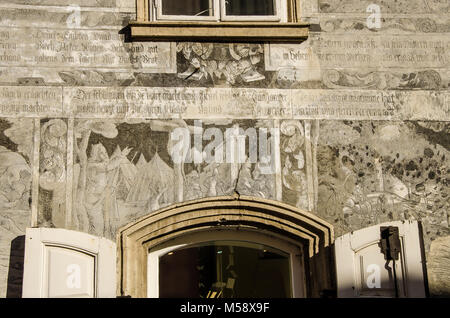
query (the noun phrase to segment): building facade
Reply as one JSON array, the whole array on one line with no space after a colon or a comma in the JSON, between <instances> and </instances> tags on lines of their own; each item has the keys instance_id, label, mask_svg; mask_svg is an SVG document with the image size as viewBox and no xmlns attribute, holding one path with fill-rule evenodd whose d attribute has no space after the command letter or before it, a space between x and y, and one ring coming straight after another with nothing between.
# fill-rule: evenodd
<instances>
[{"instance_id":1,"label":"building facade","mask_svg":"<svg viewBox=\"0 0 450 318\"><path fill-rule=\"evenodd\" d=\"M450 2L439 0L312 0L240 1L44 0L11 0L0 3L0 154L2 170L0 182L0 297L160 297L380 297L450 297L449 127L450 47Z\"/></svg>"}]
</instances>

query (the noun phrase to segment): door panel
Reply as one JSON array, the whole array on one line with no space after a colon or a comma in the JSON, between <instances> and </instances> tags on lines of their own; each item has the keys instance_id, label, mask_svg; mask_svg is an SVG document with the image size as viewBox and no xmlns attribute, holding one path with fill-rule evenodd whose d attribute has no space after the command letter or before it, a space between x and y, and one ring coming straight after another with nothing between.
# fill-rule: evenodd
<instances>
[{"instance_id":1,"label":"door panel","mask_svg":"<svg viewBox=\"0 0 450 318\"><path fill-rule=\"evenodd\" d=\"M336 269L338 286L338 297L425 297L425 290L419 229L417 221L402 222L398 221L381 224L356 231L340 237L335 240ZM389 226L398 228L400 246L397 260L389 259L383 252L381 246L381 228Z\"/></svg>"},{"instance_id":2,"label":"door panel","mask_svg":"<svg viewBox=\"0 0 450 318\"><path fill-rule=\"evenodd\" d=\"M95 294L95 255L92 255L71 249L51 246L45 246L46 262L44 266L45 272L45 277L44 282L48 282L47 287L43 289L44 297L54 298L63 297L87 297L92 298Z\"/></svg>"},{"instance_id":3,"label":"door panel","mask_svg":"<svg viewBox=\"0 0 450 318\"><path fill-rule=\"evenodd\" d=\"M28 228L26 232L23 292L23 297L44 298L112 297L116 297L116 246L114 242L84 233L62 229L34 228Z\"/></svg>"}]
</instances>

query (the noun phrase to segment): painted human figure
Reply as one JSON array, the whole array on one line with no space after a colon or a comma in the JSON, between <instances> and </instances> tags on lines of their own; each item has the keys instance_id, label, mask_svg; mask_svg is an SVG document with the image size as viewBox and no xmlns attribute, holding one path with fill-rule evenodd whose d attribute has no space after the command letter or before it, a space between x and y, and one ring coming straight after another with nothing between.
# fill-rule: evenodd
<instances>
[{"instance_id":1,"label":"painted human figure","mask_svg":"<svg viewBox=\"0 0 450 318\"><path fill-rule=\"evenodd\" d=\"M87 166L87 176L85 200L82 204L86 210L89 220L90 231L94 232L95 234L107 237L111 236L113 231L111 221L112 218L118 218L118 213L116 197L116 189L121 161L123 156L127 156L131 149L126 147L120 154L113 155L110 159L104 146L100 143L92 146L91 154Z\"/></svg>"},{"instance_id":2,"label":"painted human figure","mask_svg":"<svg viewBox=\"0 0 450 318\"><path fill-rule=\"evenodd\" d=\"M307 188L306 181L306 177L305 173L301 170L294 170L293 165L291 161L287 155L284 166L282 169L282 178L283 184L286 188L296 192L297 196L296 206L300 208L307 208L307 194L306 190Z\"/></svg>"}]
</instances>

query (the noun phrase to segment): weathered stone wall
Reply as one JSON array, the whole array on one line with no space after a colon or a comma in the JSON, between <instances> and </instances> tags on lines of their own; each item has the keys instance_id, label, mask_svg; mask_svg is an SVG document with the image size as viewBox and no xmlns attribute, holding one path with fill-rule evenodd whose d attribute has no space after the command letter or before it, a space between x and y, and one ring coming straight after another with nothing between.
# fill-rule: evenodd
<instances>
[{"instance_id":1,"label":"weathered stone wall","mask_svg":"<svg viewBox=\"0 0 450 318\"><path fill-rule=\"evenodd\" d=\"M319 179L319 196L318 213L334 224L337 236L348 232L384 222L413 219L423 221L425 245L427 251L433 239L450 234L449 224L450 220L448 196L449 192L448 181L448 124L432 122L360 121L321 121L318 155Z\"/></svg>"},{"instance_id":2,"label":"weathered stone wall","mask_svg":"<svg viewBox=\"0 0 450 318\"><path fill-rule=\"evenodd\" d=\"M310 38L316 45L322 77L322 85L332 89L373 89L382 94L392 92L396 97L401 92L429 92L437 96L442 93L447 96L441 104L448 114L433 122L425 121L433 111L428 107L433 103L421 102L419 97L406 104L415 105L411 113L415 117L413 121L321 121L320 137L318 153L319 177L319 199L317 213L333 223L338 234L390 220L416 219L422 221L427 262L430 292L432 296L448 296L448 256L443 247L450 234L448 177L449 128L448 124L449 54L448 33L450 29L449 17L450 3L442 0L424 1L347 1L319 0L317 5L305 6L305 11L311 20L320 23L320 32ZM367 22L368 13L364 13L372 3L381 7L381 24L379 28L369 28Z\"/></svg>"},{"instance_id":3,"label":"weathered stone wall","mask_svg":"<svg viewBox=\"0 0 450 318\"><path fill-rule=\"evenodd\" d=\"M448 283L440 283L436 276L449 275L437 264L448 259L441 242L450 236L448 175L449 141L450 21L448 0L417 0L411 1L303 0L301 9L303 20L312 23L309 39L301 44L281 44L125 42L125 27L135 16L135 0L39 0L11 0L0 3L0 142L1 174L0 181L0 296L18 288L20 271L11 272L10 256L11 241L22 235L27 226L63 227L114 238L117 228L157 209L177 202L237 192L285 202L316 213L334 225L337 236L385 221L415 219L423 221L425 246L432 263L429 268L430 290L435 295L448 295ZM240 163L175 163L170 154L176 144L169 136L177 128L187 128L194 136L200 123L200 136L209 128L216 128L223 134L232 127L280 130L280 136L268 134L275 141L273 169L268 172L263 161ZM381 9L380 28L368 28L366 7L377 3ZM206 149L211 142L205 138L200 144ZM438 236L441 243L433 249L433 242ZM215 146L227 148L226 141Z\"/></svg>"},{"instance_id":4,"label":"weathered stone wall","mask_svg":"<svg viewBox=\"0 0 450 318\"><path fill-rule=\"evenodd\" d=\"M9 118L2 118L0 121L0 169L1 173L0 180L1 187L0 204L1 209L0 216L0 296L5 297L7 292L12 293L20 288L21 276L21 271L20 269L23 265L20 260L9 256L15 253L11 249L12 241L24 234L25 228L31 226L30 199L31 181L32 179L31 160L33 152L33 119Z\"/></svg>"}]
</instances>

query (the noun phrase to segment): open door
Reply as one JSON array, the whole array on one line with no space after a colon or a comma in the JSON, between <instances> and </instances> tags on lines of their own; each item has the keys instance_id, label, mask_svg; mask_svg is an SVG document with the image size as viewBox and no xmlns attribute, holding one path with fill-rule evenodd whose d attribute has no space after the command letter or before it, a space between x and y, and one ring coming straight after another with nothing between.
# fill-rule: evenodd
<instances>
[{"instance_id":1,"label":"open door","mask_svg":"<svg viewBox=\"0 0 450 318\"><path fill-rule=\"evenodd\" d=\"M356 231L337 238L335 242L336 269L338 288L338 297L342 298L365 297L389 297L410 298L425 297L425 289L423 263L418 223L417 221L409 221L403 222L399 221L381 224Z\"/></svg>"},{"instance_id":2,"label":"open door","mask_svg":"<svg viewBox=\"0 0 450 318\"><path fill-rule=\"evenodd\" d=\"M76 298L80 297L93 298L105 298L116 297L116 244L109 240L84 233L62 229L38 228L27 228L26 232L23 289L23 298Z\"/></svg>"}]
</instances>

